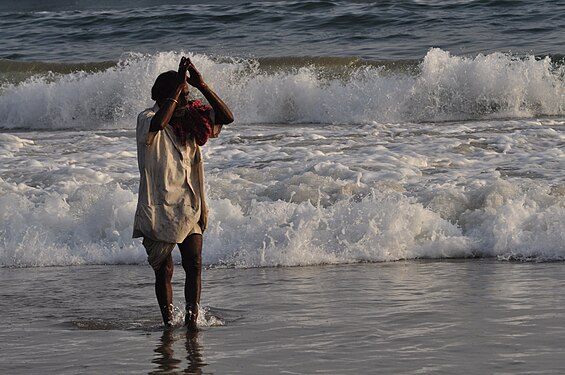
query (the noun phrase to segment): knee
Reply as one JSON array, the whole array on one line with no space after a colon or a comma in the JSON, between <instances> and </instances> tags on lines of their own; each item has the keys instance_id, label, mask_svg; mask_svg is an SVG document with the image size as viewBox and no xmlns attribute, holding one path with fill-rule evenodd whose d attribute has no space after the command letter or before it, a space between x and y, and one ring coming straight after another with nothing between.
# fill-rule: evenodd
<instances>
[{"instance_id":1,"label":"knee","mask_svg":"<svg viewBox=\"0 0 565 375\"><path fill-rule=\"evenodd\" d=\"M202 267L202 258L201 251L193 251L188 254L186 254L182 258L182 263L183 267L185 270L194 269L201 269Z\"/></svg>"},{"instance_id":2,"label":"knee","mask_svg":"<svg viewBox=\"0 0 565 375\"><path fill-rule=\"evenodd\" d=\"M165 260L159 269L155 271L157 282L170 282L172 279L174 268L172 260L171 261Z\"/></svg>"},{"instance_id":3,"label":"knee","mask_svg":"<svg viewBox=\"0 0 565 375\"><path fill-rule=\"evenodd\" d=\"M202 266L202 235L193 234L186 238L182 244L178 244L181 251L182 265L185 270L194 269L200 269Z\"/></svg>"}]
</instances>

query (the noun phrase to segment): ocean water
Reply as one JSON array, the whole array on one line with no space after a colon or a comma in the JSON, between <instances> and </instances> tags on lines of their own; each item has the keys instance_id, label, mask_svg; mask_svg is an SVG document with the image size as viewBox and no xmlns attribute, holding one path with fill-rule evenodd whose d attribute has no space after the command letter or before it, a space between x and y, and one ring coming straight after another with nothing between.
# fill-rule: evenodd
<instances>
[{"instance_id":1,"label":"ocean water","mask_svg":"<svg viewBox=\"0 0 565 375\"><path fill-rule=\"evenodd\" d=\"M266 314L274 319L253 327L264 335L271 321L277 322L273 335L283 335L285 314L276 301L288 292L277 289L286 279L278 276L297 266L305 288L296 287L298 306L291 314L314 315L329 303L347 323L331 320L344 336L324 336L326 327L315 332L338 356L340 344L363 343L354 357L361 364L338 367L321 352L320 367L281 365L306 343L287 346L273 362L293 373L370 371L374 363L363 358L385 356L384 346L375 347L366 310L351 315L351 306L365 306L361 294L343 305L327 290L311 306L306 303L313 275L328 272L338 278L372 280L382 272L402 271L402 267L386 268L390 264L425 265L432 278L435 266L449 282L458 282L462 264L480 275L503 275L520 280L513 272L520 269L533 276L521 280L521 288L540 288L540 276L548 269L546 292L559 289L565 256L565 125L564 2L558 1L262 1L136 1L27 1L0 4L0 229L0 275L5 284L3 318L12 317L2 330L18 348L20 330L34 327L24 347L31 353L44 334L60 334L62 359L73 355L72 342L88 328L102 333L80 344L101 349L109 335L128 341L131 333L150 336L131 345L146 351L162 343L151 289L152 277L141 242L131 238L138 183L135 143L136 114L152 105L149 90L159 72L176 68L180 57L188 54L237 118L203 148L210 210L210 227L204 239L204 264L213 274L203 288L204 308L211 308L201 336L220 339L224 329L234 329L240 336L254 316L255 302L235 313L237 303L213 293L234 293L228 277L241 277L242 298L265 287ZM106 299L86 317L80 306L61 314L52 311L30 316L23 311L43 308L39 296L18 305L18 295L31 293L33 282L26 279L38 273L47 278L40 293L52 299L61 299L54 285L67 283L67 278L84 272L96 280L91 288L101 289L106 276L133 295L144 295L134 314ZM558 361L527 361L546 333L561 325L557 306L532 319L534 327L515 350L527 365L515 367L507 362L491 362L499 373L559 373ZM478 336L473 345L489 344L510 336L521 323L510 312L521 296L513 293L493 336ZM235 363L245 372L245 364L222 357L226 347L204 346L204 360L216 373L236 373L223 367ZM396 367L398 373L451 373L450 369L415 359L410 367ZM51 364L46 373L76 373L79 365L100 366L102 362L81 356L67 368ZM484 286L478 282L444 297L460 301ZM248 268L277 280L263 284L244 279ZM564 349L552 340L537 358L551 359ZM144 286L142 292L113 274L127 270ZM468 299L483 305L489 320L498 314L492 300ZM368 327L368 336L346 335L349 324ZM410 294L417 284L409 283L396 297L411 306ZM41 368L41 362L31 362L30 367L0 366L24 373ZM136 372L141 369L128 362L118 372ZM529 295L530 307L548 300ZM279 372L255 367L247 373ZM469 332L459 331L449 338L456 341ZM418 335L405 345L422 345ZM477 351L475 358L480 362L489 354ZM463 312L454 319L462 322L470 317ZM395 373L394 364L389 362L386 373ZM360 285L343 285L346 292ZM382 324L395 322L392 314ZM252 335L242 341L253 344Z\"/></svg>"},{"instance_id":2,"label":"ocean water","mask_svg":"<svg viewBox=\"0 0 565 375\"><path fill-rule=\"evenodd\" d=\"M382 263L328 266L231 269L209 269L204 272L205 319L200 320L201 332L188 336L185 330L163 331L147 268L138 266L98 266L2 269L0 275L2 286L0 304L3 320L0 368L7 374L296 374L562 374L565 349L562 344L565 324L562 263L511 263L480 259L472 260L386 262ZM175 289L179 291L184 283L181 270L173 280Z\"/></svg>"}]
</instances>

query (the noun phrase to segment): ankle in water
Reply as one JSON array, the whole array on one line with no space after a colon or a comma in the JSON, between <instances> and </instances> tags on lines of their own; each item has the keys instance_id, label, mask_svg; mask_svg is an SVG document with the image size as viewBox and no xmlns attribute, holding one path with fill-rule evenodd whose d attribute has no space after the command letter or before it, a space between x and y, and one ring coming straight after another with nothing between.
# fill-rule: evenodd
<instances>
[{"instance_id":1,"label":"ankle in water","mask_svg":"<svg viewBox=\"0 0 565 375\"><path fill-rule=\"evenodd\" d=\"M198 311L199 307L198 304L194 305L191 305L187 304L186 306L185 325L191 327L196 328L197 326L198 315Z\"/></svg>"}]
</instances>

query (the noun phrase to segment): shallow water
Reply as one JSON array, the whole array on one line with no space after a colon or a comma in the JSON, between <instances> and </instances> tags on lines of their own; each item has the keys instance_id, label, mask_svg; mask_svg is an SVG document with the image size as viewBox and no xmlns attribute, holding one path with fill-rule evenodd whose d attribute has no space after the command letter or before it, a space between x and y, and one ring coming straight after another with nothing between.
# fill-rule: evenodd
<instances>
[{"instance_id":1,"label":"shallow water","mask_svg":"<svg viewBox=\"0 0 565 375\"><path fill-rule=\"evenodd\" d=\"M209 320L213 316L221 319L210 326L208 321L201 321L202 330L195 336L187 336L181 327L163 334L153 293L152 272L148 266L90 266L14 269L0 268L2 334L0 369L3 373L24 374L40 369L43 374L162 373L169 371L214 374L317 373L450 374L462 372L468 374L557 374L562 372L565 295L562 287L564 263L512 263L489 260L421 261L310 267L244 269L209 269L204 272L203 305ZM175 296L182 295L182 270L177 266L174 282Z\"/></svg>"}]
</instances>

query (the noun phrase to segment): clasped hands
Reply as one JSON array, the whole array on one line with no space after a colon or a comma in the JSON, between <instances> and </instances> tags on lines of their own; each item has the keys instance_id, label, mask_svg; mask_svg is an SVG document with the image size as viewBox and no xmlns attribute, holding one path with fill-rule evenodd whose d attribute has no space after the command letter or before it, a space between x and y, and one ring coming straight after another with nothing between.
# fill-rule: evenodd
<instances>
[{"instance_id":1,"label":"clasped hands","mask_svg":"<svg viewBox=\"0 0 565 375\"><path fill-rule=\"evenodd\" d=\"M186 82L197 89L201 89L207 86L201 74L195 67L189 58L183 56L180 61L178 71L179 83ZM187 77L187 71L189 75Z\"/></svg>"}]
</instances>

